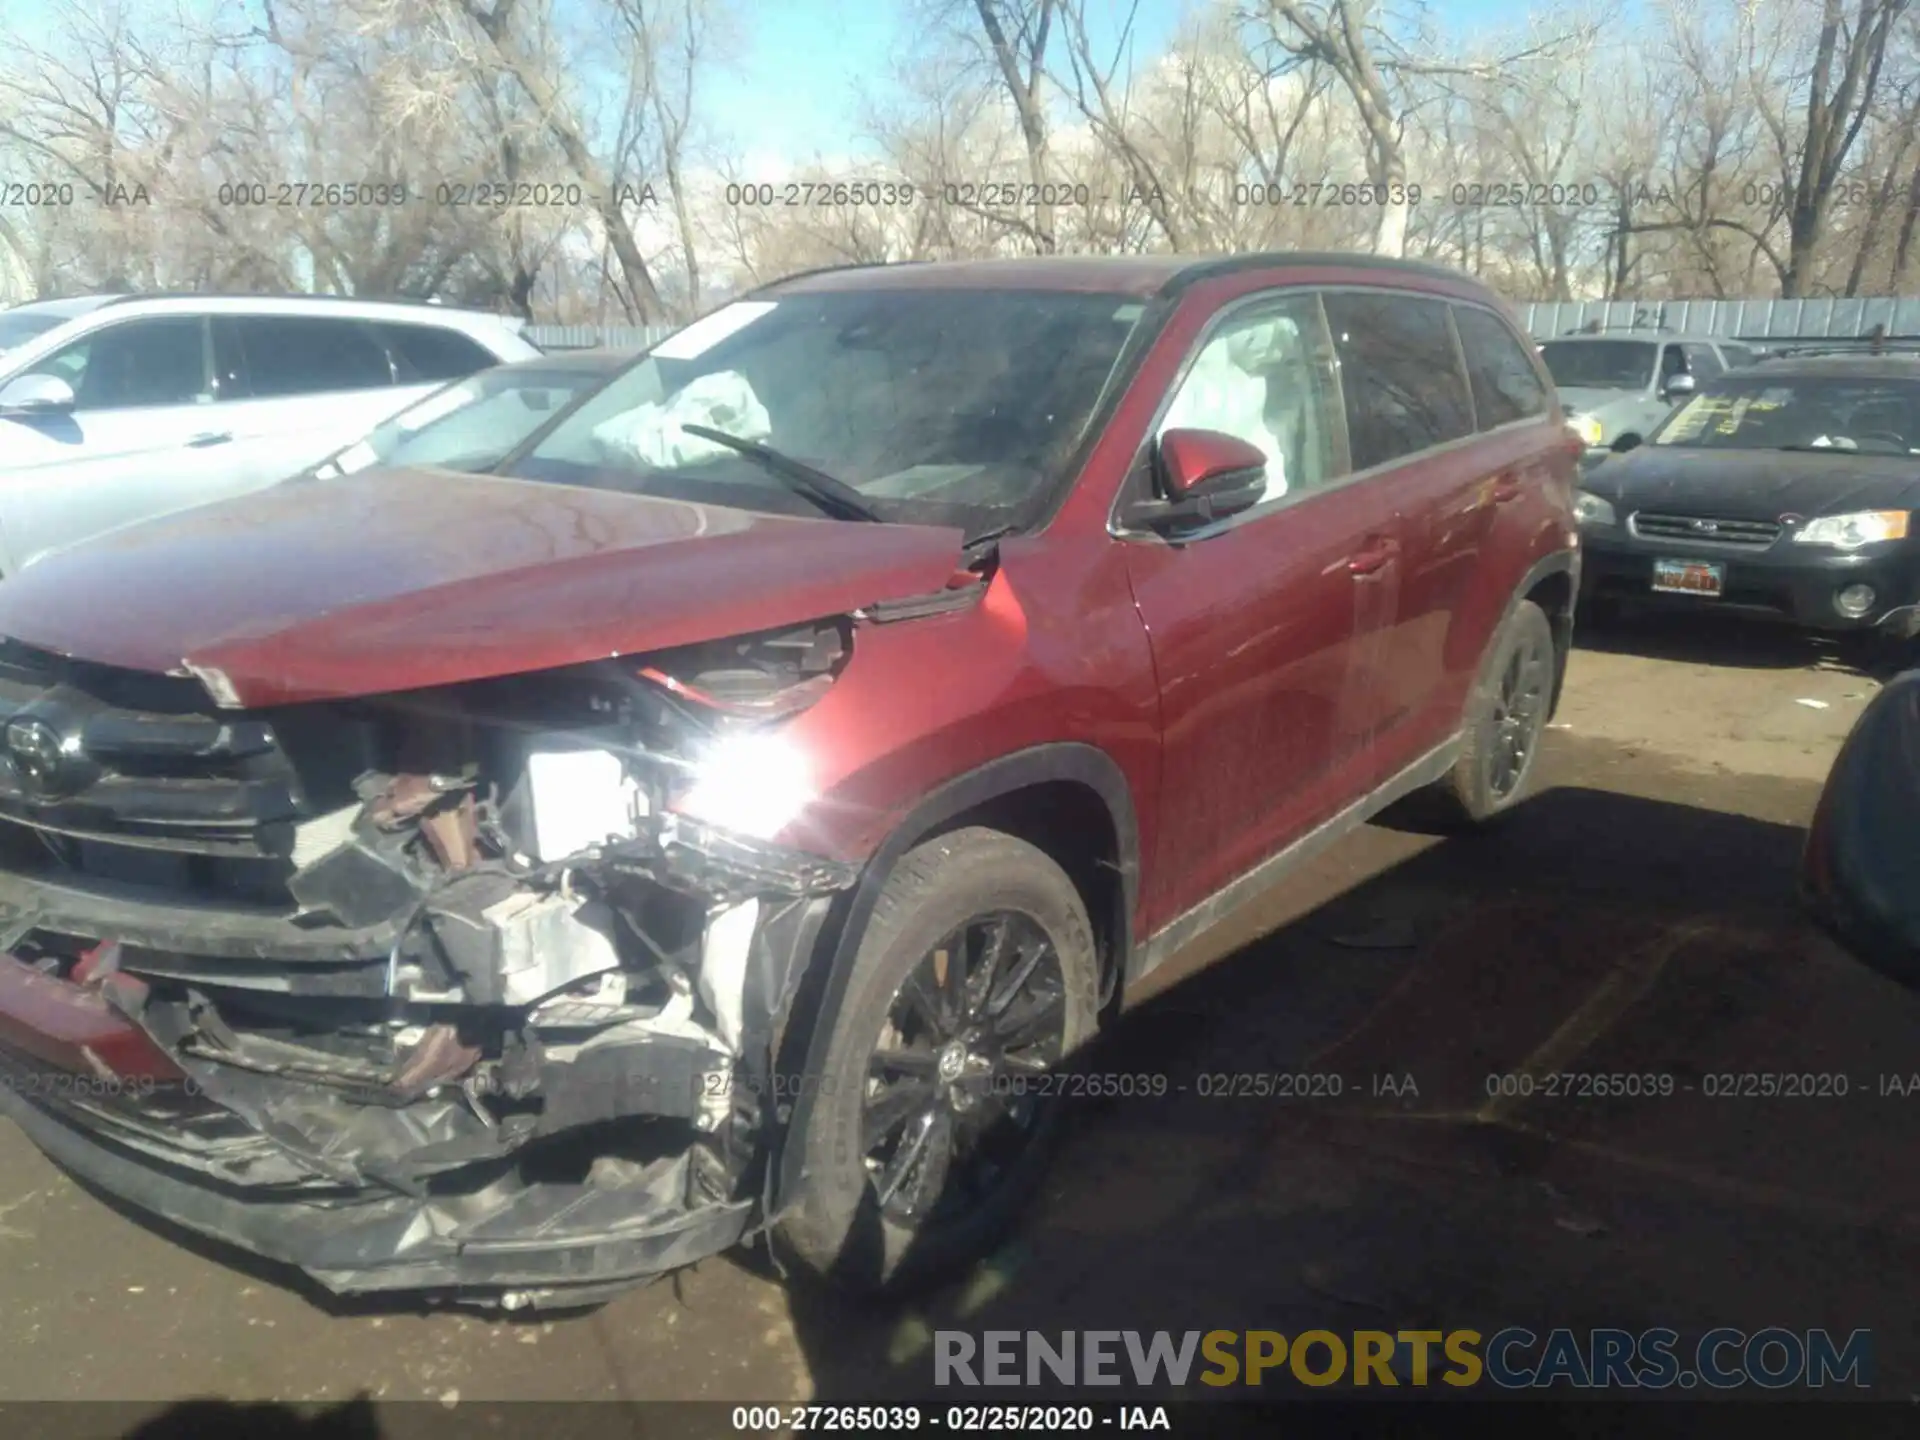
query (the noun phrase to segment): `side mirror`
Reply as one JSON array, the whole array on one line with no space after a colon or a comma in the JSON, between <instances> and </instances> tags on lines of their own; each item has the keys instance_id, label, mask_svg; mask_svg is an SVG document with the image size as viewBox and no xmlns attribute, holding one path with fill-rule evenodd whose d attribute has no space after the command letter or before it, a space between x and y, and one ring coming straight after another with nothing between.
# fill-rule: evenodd
<instances>
[{"instance_id":1,"label":"side mirror","mask_svg":"<svg viewBox=\"0 0 1920 1440\"><path fill-rule=\"evenodd\" d=\"M1157 470L1165 498L1140 502L1133 507L1128 517L1141 524L1206 523L1251 508L1265 496L1267 458L1261 450L1238 438L1223 432L1201 429L1173 429L1162 433L1156 449Z\"/></svg>"},{"instance_id":2,"label":"side mirror","mask_svg":"<svg viewBox=\"0 0 1920 1440\"><path fill-rule=\"evenodd\" d=\"M1697 384L1695 377L1687 372L1668 376L1663 386L1663 396L1669 400L1675 400L1691 396L1696 392Z\"/></svg>"},{"instance_id":3,"label":"side mirror","mask_svg":"<svg viewBox=\"0 0 1920 1440\"><path fill-rule=\"evenodd\" d=\"M40 373L33 373L17 377L0 389L0 410L39 412L58 412L72 409L76 399L72 386L61 377Z\"/></svg>"},{"instance_id":4,"label":"side mirror","mask_svg":"<svg viewBox=\"0 0 1920 1440\"><path fill-rule=\"evenodd\" d=\"M1623 453L1633 450L1643 443L1642 437L1633 433L1626 433L1618 437L1610 444L1609 449L1614 453Z\"/></svg>"}]
</instances>

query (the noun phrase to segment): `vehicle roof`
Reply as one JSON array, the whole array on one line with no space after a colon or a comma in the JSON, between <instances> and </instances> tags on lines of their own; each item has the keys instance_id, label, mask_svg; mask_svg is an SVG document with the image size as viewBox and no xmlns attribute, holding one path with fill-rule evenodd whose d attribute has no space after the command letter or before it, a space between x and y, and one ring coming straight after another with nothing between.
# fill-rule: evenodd
<instances>
[{"instance_id":1,"label":"vehicle roof","mask_svg":"<svg viewBox=\"0 0 1920 1440\"><path fill-rule=\"evenodd\" d=\"M805 272L768 283L758 294L792 294L876 290L958 289L1063 291L1152 297L1169 294L1206 279L1243 270L1331 268L1416 276L1485 288L1463 272L1427 262L1344 252L1265 252L1226 256L1156 255L1110 256L1053 256L844 266Z\"/></svg>"},{"instance_id":2,"label":"vehicle roof","mask_svg":"<svg viewBox=\"0 0 1920 1440\"><path fill-rule=\"evenodd\" d=\"M1752 366L1730 375L1802 375L1806 377L1920 380L1920 353L1858 354L1783 355L1762 359Z\"/></svg>"},{"instance_id":3,"label":"vehicle roof","mask_svg":"<svg viewBox=\"0 0 1920 1440\"><path fill-rule=\"evenodd\" d=\"M319 308L362 310L395 315L436 315L468 321L479 319L514 325L522 323L519 316L507 316L475 307L451 305L414 297L367 297L351 295L284 293L202 292L133 292L97 298L100 305L205 306L218 310L242 311L254 307L267 310Z\"/></svg>"},{"instance_id":4,"label":"vehicle roof","mask_svg":"<svg viewBox=\"0 0 1920 1440\"><path fill-rule=\"evenodd\" d=\"M1648 327L1616 329L1556 335L1543 339L1538 343L1587 343L1614 340L1649 342L1674 341L1685 343L1702 343L1718 345L1740 345L1744 348L1756 348L1734 337L1701 333L1677 332Z\"/></svg>"},{"instance_id":5,"label":"vehicle roof","mask_svg":"<svg viewBox=\"0 0 1920 1440\"><path fill-rule=\"evenodd\" d=\"M55 317L63 319L77 317L123 297L117 295L103 295L81 296L37 300L9 307L3 313L13 314L26 313Z\"/></svg>"}]
</instances>

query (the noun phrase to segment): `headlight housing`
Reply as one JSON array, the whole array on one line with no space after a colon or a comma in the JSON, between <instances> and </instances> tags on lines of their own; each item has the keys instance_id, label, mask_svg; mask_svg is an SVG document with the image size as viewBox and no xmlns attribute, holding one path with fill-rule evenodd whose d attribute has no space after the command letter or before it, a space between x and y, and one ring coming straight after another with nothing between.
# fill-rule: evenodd
<instances>
[{"instance_id":1,"label":"headlight housing","mask_svg":"<svg viewBox=\"0 0 1920 1440\"><path fill-rule=\"evenodd\" d=\"M693 785L670 806L677 813L757 839L770 840L801 814L817 795L807 753L786 735L775 731L743 731L718 736L698 753L693 764Z\"/></svg>"},{"instance_id":2,"label":"headlight housing","mask_svg":"<svg viewBox=\"0 0 1920 1440\"><path fill-rule=\"evenodd\" d=\"M1588 446L1597 446L1602 443L1604 428L1602 424L1596 417L1589 415L1582 415L1568 419L1568 427Z\"/></svg>"},{"instance_id":3,"label":"headlight housing","mask_svg":"<svg viewBox=\"0 0 1920 1440\"><path fill-rule=\"evenodd\" d=\"M1610 502L1588 491L1578 491L1575 496L1574 509L1575 518L1580 524L1614 526L1617 522L1616 511Z\"/></svg>"},{"instance_id":4,"label":"headlight housing","mask_svg":"<svg viewBox=\"0 0 1920 1440\"><path fill-rule=\"evenodd\" d=\"M1882 541L1906 538L1909 532L1910 512L1902 510L1856 512L1812 519L1793 532L1793 540L1798 543L1819 544L1850 550Z\"/></svg>"}]
</instances>

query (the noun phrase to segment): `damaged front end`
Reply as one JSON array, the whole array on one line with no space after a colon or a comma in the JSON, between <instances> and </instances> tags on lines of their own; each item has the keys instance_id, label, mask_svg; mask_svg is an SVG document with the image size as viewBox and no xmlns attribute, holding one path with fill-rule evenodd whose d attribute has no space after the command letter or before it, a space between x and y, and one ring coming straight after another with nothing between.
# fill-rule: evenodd
<instances>
[{"instance_id":1,"label":"damaged front end","mask_svg":"<svg viewBox=\"0 0 1920 1440\"><path fill-rule=\"evenodd\" d=\"M9 1109L40 1145L85 1178L190 1228L299 1266L335 1292L418 1290L509 1306L580 1302L732 1245L761 1216L777 1115L771 1074L780 1030L835 895L855 883L858 867L771 842L808 798L779 761L780 724L830 687L852 644L847 623L834 621L628 659L404 694L249 712L213 711L196 681L110 670L15 646L0 647L0 834L6 958L0 958L0 1067Z\"/></svg>"}]
</instances>

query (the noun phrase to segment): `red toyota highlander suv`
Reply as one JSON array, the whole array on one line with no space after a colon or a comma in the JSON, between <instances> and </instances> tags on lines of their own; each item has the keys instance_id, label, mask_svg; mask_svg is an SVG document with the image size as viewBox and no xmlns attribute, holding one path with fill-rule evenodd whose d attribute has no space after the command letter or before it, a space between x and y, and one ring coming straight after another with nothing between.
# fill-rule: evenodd
<instances>
[{"instance_id":1,"label":"red toyota highlander suv","mask_svg":"<svg viewBox=\"0 0 1920 1440\"><path fill-rule=\"evenodd\" d=\"M1056 1114L1040 1074L1066 1061L1148 972L1313 851L1415 789L1480 822L1520 797L1560 683L1579 575L1570 487L1579 446L1530 347L1486 289L1447 269L1350 255L1060 259L835 269L779 281L673 335L483 475L406 468L298 481L61 552L0 586L0 1100L36 1143L81 1178L184 1227L296 1265L336 1292L412 1290L505 1307L578 1304L766 1231L788 1256L859 1286L921 1279L989 1246L1034 1182Z\"/></svg>"}]
</instances>

